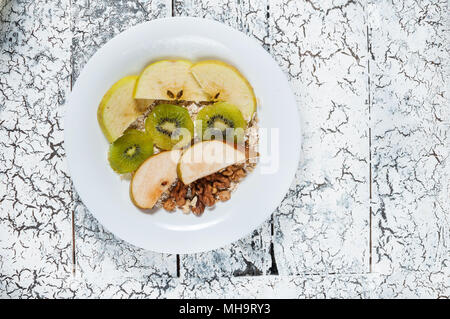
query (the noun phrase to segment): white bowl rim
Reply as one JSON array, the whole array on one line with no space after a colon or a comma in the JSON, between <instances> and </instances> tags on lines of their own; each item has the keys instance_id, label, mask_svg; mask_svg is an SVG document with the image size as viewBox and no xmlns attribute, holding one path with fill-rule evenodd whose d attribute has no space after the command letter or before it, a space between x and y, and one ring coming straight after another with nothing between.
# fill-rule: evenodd
<instances>
[{"instance_id":1,"label":"white bowl rim","mask_svg":"<svg viewBox=\"0 0 450 319\"><path fill-rule=\"evenodd\" d=\"M110 40L97 51L86 64L79 76L74 86L67 103L65 118L64 144L66 151L68 168L76 190L85 205L104 227L120 238L136 246L162 253L172 253L181 254L202 252L222 247L248 235L266 221L276 209L289 189L296 172L299 163L302 138L297 103L287 78L273 59L255 40L236 30L221 23L208 19L189 17L169 17L145 22L127 29ZM290 94L285 97L291 107L295 105L295 111L291 115L289 120L298 138L297 147L293 148L289 158L284 160L284 165L283 177L277 186L277 193L271 196L270 201L264 196L261 200L266 201L268 204L264 211L247 220L244 226L238 223L226 223L228 233L216 237L214 231L207 232L207 237L201 233L204 229L193 231L189 230L176 231L185 234L174 239L179 243L168 245L160 242L144 240L138 236L134 236L132 230L124 230L115 222L108 219L107 215L99 212L101 205L97 203L85 188L80 173L79 165L73 162L74 151L71 146L74 137L72 123L74 108L70 105L76 103L76 95L82 86L81 81L85 79L98 60L103 58L104 52L112 49L133 33L149 28L157 28L181 23L186 27L190 24L195 24L197 29L201 25L206 29L211 28L228 34L237 41L244 41L255 52L271 67L278 80L282 82L284 90L288 89ZM190 240L183 240L183 236L186 236L186 231L191 235ZM105 166L108 164L105 156ZM167 236L173 236L174 232L172 233Z\"/></svg>"}]
</instances>

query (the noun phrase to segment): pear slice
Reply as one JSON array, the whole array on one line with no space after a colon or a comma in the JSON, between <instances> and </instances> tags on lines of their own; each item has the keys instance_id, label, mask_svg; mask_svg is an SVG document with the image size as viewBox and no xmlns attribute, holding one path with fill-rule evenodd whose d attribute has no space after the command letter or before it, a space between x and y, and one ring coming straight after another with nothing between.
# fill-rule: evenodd
<instances>
[{"instance_id":1,"label":"pear slice","mask_svg":"<svg viewBox=\"0 0 450 319\"><path fill-rule=\"evenodd\" d=\"M106 93L103 97L99 105L97 112L97 116L99 124L105 136L111 143L121 136L131 123L135 121L145 110L144 105L149 105L151 101L137 100L133 99L133 92L138 76L126 76L115 83Z\"/></svg>"},{"instance_id":2,"label":"pear slice","mask_svg":"<svg viewBox=\"0 0 450 319\"><path fill-rule=\"evenodd\" d=\"M252 116L256 109L256 98L252 87L244 76L234 67L221 61L215 60L206 60L194 64L191 68L191 72L201 87L209 96L210 100L217 101L225 101L235 105L239 108L242 114L247 121L251 120Z\"/></svg>"},{"instance_id":3,"label":"pear slice","mask_svg":"<svg viewBox=\"0 0 450 319\"><path fill-rule=\"evenodd\" d=\"M182 151L180 150L173 150L171 151L162 152L147 159L137 170L133 176L130 185L130 193L133 203L138 207L144 209L152 209L160 197L177 179L177 167Z\"/></svg>"},{"instance_id":4,"label":"pear slice","mask_svg":"<svg viewBox=\"0 0 450 319\"><path fill-rule=\"evenodd\" d=\"M237 149L232 145L216 140L212 140L195 144L186 150L181 157L178 166L178 176L185 185L189 184L200 178L210 175L228 166L245 161L246 159L245 152Z\"/></svg>"},{"instance_id":5,"label":"pear slice","mask_svg":"<svg viewBox=\"0 0 450 319\"><path fill-rule=\"evenodd\" d=\"M201 101L207 100L207 97L196 81L193 77L189 70L193 64L187 60L163 60L151 64L144 69L140 75L135 87L134 98L147 99L172 100Z\"/></svg>"}]
</instances>

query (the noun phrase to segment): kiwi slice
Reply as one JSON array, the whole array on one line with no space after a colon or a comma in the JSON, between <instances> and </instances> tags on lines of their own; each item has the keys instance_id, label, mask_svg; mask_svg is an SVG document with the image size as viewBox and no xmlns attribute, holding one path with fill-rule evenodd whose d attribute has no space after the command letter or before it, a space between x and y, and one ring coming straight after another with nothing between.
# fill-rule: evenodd
<instances>
[{"instance_id":1,"label":"kiwi slice","mask_svg":"<svg viewBox=\"0 0 450 319\"><path fill-rule=\"evenodd\" d=\"M243 141L244 137L244 131L246 127L246 122L239 108L232 104L225 102L217 102L217 103L203 107L197 115L197 121L200 121L202 126L198 127L203 140L218 139L219 137L223 140L227 140L231 139L239 143Z\"/></svg>"},{"instance_id":2,"label":"kiwi slice","mask_svg":"<svg viewBox=\"0 0 450 319\"><path fill-rule=\"evenodd\" d=\"M120 137L110 145L108 157L110 165L114 171L121 174L133 172L149 157L153 154L153 142L151 138L147 133L133 129L129 129Z\"/></svg>"},{"instance_id":3,"label":"kiwi slice","mask_svg":"<svg viewBox=\"0 0 450 319\"><path fill-rule=\"evenodd\" d=\"M190 144L194 134L194 125L186 108L180 106L168 104L160 104L154 108L147 118L145 124L146 131L149 133L158 147L165 150L170 150L174 148L182 148Z\"/></svg>"}]
</instances>

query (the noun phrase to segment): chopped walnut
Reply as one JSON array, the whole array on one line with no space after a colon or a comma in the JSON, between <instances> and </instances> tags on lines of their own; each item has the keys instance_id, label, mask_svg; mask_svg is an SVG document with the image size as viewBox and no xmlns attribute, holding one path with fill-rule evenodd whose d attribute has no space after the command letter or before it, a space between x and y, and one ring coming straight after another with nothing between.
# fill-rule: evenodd
<instances>
[{"instance_id":1,"label":"chopped walnut","mask_svg":"<svg viewBox=\"0 0 450 319\"><path fill-rule=\"evenodd\" d=\"M226 201L230 199L231 198L231 194L230 191L226 190L224 191L222 191L218 193L218 196L221 201Z\"/></svg>"},{"instance_id":2,"label":"chopped walnut","mask_svg":"<svg viewBox=\"0 0 450 319\"><path fill-rule=\"evenodd\" d=\"M214 205L216 200L213 194L212 193L208 195L206 194L205 194L200 197L201 201L205 204L206 207L209 207Z\"/></svg>"},{"instance_id":3,"label":"chopped walnut","mask_svg":"<svg viewBox=\"0 0 450 319\"><path fill-rule=\"evenodd\" d=\"M177 207L181 207L180 208L185 205L186 201L186 197L187 191L188 189L186 185L185 185L180 181L179 180L173 189L172 189L170 193L170 197L174 199Z\"/></svg>"},{"instance_id":4,"label":"chopped walnut","mask_svg":"<svg viewBox=\"0 0 450 319\"><path fill-rule=\"evenodd\" d=\"M242 179L246 175L245 171L241 168L242 169L239 169L233 173L232 178L231 176L232 181L237 182Z\"/></svg>"},{"instance_id":5,"label":"chopped walnut","mask_svg":"<svg viewBox=\"0 0 450 319\"><path fill-rule=\"evenodd\" d=\"M174 211L176 206L174 201L173 198L170 198L168 199L164 202L163 207L166 211Z\"/></svg>"},{"instance_id":6,"label":"chopped walnut","mask_svg":"<svg viewBox=\"0 0 450 319\"><path fill-rule=\"evenodd\" d=\"M205 206L202 202L203 201L198 200L196 203L196 205L191 208L191 209L194 214L198 216L202 214L204 212Z\"/></svg>"},{"instance_id":7,"label":"chopped walnut","mask_svg":"<svg viewBox=\"0 0 450 319\"><path fill-rule=\"evenodd\" d=\"M181 207L185 205L186 201L186 199L184 197L180 197L176 199L176 203L177 207L181 208Z\"/></svg>"},{"instance_id":8,"label":"chopped walnut","mask_svg":"<svg viewBox=\"0 0 450 319\"><path fill-rule=\"evenodd\" d=\"M215 174L215 181L218 182L219 182L225 185L225 187L229 187L230 183L230 179L225 176L219 174Z\"/></svg>"},{"instance_id":9,"label":"chopped walnut","mask_svg":"<svg viewBox=\"0 0 450 319\"><path fill-rule=\"evenodd\" d=\"M232 174L233 176L234 171L232 167L233 166L231 166L227 168L222 172L221 173L221 174L227 177L231 176Z\"/></svg>"}]
</instances>

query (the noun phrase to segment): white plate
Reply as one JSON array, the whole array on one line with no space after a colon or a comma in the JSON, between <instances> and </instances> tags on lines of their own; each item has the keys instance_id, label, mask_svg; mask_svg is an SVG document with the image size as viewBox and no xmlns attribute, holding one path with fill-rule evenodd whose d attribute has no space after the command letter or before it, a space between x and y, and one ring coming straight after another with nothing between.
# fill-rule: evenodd
<instances>
[{"instance_id":1,"label":"white plate","mask_svg":"<svg viewBox=\"0 0 450 319\"><path fill-rule=\"evenodd\" d=\"M300 125L295 99L285 76L271 56L255 41L242 33L217 22L196 18L167 18L144 23L129 29L112 39L91 58L77 80L70 97L65 120L65 144L70 172L76 189L87 208L106 228L117 236L137 246L158 252L171 253L194 253L218 248L244 237L264 222L278 206L289 187L296 170L300 151ZM97 107L103 95L114 82L127 75L137 74L153 60L177 57L186 58L194 61L205 59L220 59L237 67L248 79L255 91L258 101L258 114L261 127L266 128L276 142L278 129L278 152L274 143L272 152L264 151L266 142L261 141L260 160L256 170L246 177L228 202L217 204L213 210L207 210L200 218L190 214L186 215L179 211L170 214L161 209L151 213L141 211L132 204L129 195L129 182L122 179L110 169L107 159L108 145L97 122ZM279 168L275 172L267 174L271 166L278 164Z\"/></svg>"}]
</instances>

